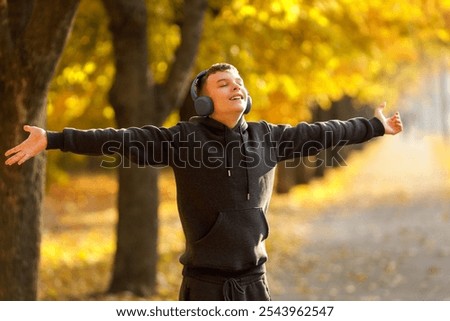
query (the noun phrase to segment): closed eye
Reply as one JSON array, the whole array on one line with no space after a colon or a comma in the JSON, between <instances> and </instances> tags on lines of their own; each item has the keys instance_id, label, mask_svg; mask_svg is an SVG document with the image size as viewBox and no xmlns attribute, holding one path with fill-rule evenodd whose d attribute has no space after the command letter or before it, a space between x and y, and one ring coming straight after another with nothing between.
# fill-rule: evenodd
<instances>
[{"instance_id":1,"label":"closed eye","mask_svg":"<svg viewBox=\"0 0 450 321\"><path fill-rule=\"evenodd\" d=\"M229 81L226 79L221 79L216 82L219 84L219 87L225 87L231 82L235 82L239 87L243 87L244 85L242 79L238 78L234 81Z\"/></svg>"}]
</instances>

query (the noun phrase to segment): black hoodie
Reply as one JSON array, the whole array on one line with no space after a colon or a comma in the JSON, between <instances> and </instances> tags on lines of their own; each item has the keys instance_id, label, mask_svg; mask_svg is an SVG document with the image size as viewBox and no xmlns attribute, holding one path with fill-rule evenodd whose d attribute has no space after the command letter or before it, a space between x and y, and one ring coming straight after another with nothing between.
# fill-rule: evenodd
<instances>
[{"instance_id":1,"label":"black hoodie","mask_svg":"<svg viewBox=\"0 0 450 321\"><path fill-rule=\"evenodd\" d=\"M384 134L384 127L378 119L353 118L347 121L334 120L310 124L301 123L296 126L274 125L263 121L247 123L242 117L233 129L207 117L196 117L187 122L181 122L170 128L147 126L140 128L79 130L67 128L60 132L47 132L48 140L47 149L59 149L80 154L97 155L118 153L141 165L168 165L173 168L177 187L177 201L180 218L186 238L186 250L179 260L186 268L205 268L230 272L235 272L262 267L267 258L264 242L269 233L266 216L274 182L274 168L279 161L317 154L319 150L337 145L360 143Z\"/></svg>"}]
</instances>

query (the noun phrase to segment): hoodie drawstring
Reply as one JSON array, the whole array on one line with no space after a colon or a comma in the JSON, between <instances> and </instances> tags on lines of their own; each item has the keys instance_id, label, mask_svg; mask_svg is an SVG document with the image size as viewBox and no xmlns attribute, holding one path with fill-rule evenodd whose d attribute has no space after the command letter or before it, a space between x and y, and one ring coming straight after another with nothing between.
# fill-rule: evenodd
<instances>
[{"instance_id":1,"label":"hoodie drawstring","mask_svg":"<svg viewBox=\"0 0 450 321\"><path fill-rule=\"evenodd\" d=\"M250 189L249 172L247 164L247 153L243 129L241 125L239 128L240 144L240 148L243 158L239 166L245 166L246 178L246 199L250 201ZM233 156L233 148L230 148L227 136L227 130L224 130L223 135L225 151L226 154L224 155L225 159L225 168L227 172L227 176L230 177L232 176Z\"/></svg>"},{"instance_id":2,"label":"hoodie drawstring","mask_svg":"<svg viewBox=\"0 0 450 321\"><path fill-rule=\"evenodd\" d=\"M227 176L230 177L232 176L230 163L230 159L232 159L232 155L230 155L229 147L228 145L227 134L226 129L223 134L224 140L224 146L226 155L224 155L225 157L225 167L227 171Z\"/></svg>"},{"instance_id":3,"label":"hoodie drawstring","mask_svg":"<svg viewBox=\"0 0 450 321\"><path fill-rule=\"evenodd\" d=\"M242 149L244 158L243 165L244 165L246 170L246 174L247 200L250 200L250 187L249 176L249 172L247 164L247 155L246 146L244 138L244 134L242 130L242 127L240 127L240 136L242 145Z\"/></svg>"},{"instance_id":4,"label":"hoodie drawstring","mask_svg":"<svg viewBox=\"0 0 450 321\"><path fill-rule=\"evenodd\" d=\"M237 298L237 294L244 294L245 292L244 290L236 279L232 278L225 280L223 287L223 292L224 300L227 301L233 301Z\"/></svg>"}]
</instances>

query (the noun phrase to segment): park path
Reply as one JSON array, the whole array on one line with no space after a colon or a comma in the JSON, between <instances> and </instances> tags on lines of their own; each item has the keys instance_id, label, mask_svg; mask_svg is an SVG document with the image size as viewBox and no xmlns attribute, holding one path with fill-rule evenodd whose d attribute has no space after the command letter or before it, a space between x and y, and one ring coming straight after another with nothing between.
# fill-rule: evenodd
<instances>
[{"instance_id":1,"label":"park path","mask_svg":"<svg viewBox=\"0 0 450 321\"><path fill-rule=\"evenodd\" d=\"M269 281L273 286L273 300L450 300L450 176L448 172L435 156L432 140L416 136L401 135L393 137L382 137L359 154L366 162L346 187L347 197L331 208L325 208L304 222L299 223L298 230L302 238L301 245L285 262L269 262Z\"/></svg>"}]
</instances>

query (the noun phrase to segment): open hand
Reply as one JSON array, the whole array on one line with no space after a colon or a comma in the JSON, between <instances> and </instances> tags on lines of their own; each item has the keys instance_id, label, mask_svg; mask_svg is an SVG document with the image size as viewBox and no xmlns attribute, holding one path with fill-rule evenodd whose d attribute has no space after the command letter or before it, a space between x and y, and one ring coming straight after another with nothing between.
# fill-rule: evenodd
<instances>
[{"instance_id":1,"label":"open hand","mask_svg":"<svg viewBox=\"0 0 450 321\"><path fill-rule=\"evenodd\" d=\"M380 106L376 108L375 113L375 117L376 117L382 122L385 129L385 134L395 135L399 133L403 130L403 125L400 116L399 112L397 112L392 116L388 118L384 117L383 110L386 105L384 101Z\"/></svg>"},{"instance_id":2,"label":"open hand","mask_svg":"<svg viewBox=\"0 0 450 321\"><path fill-rule=\"evenodd\" d=\"M33 126L25 125L23 129L30 133L29 137L24 141L20 144L12 148L5 153L5 156L9 157L5 162L6 165L12 165L16 163L19 165L23 164L24 162L42 152L47 146L47 138L45 130L41 128Z\"/></svg>"}]
</instances>

